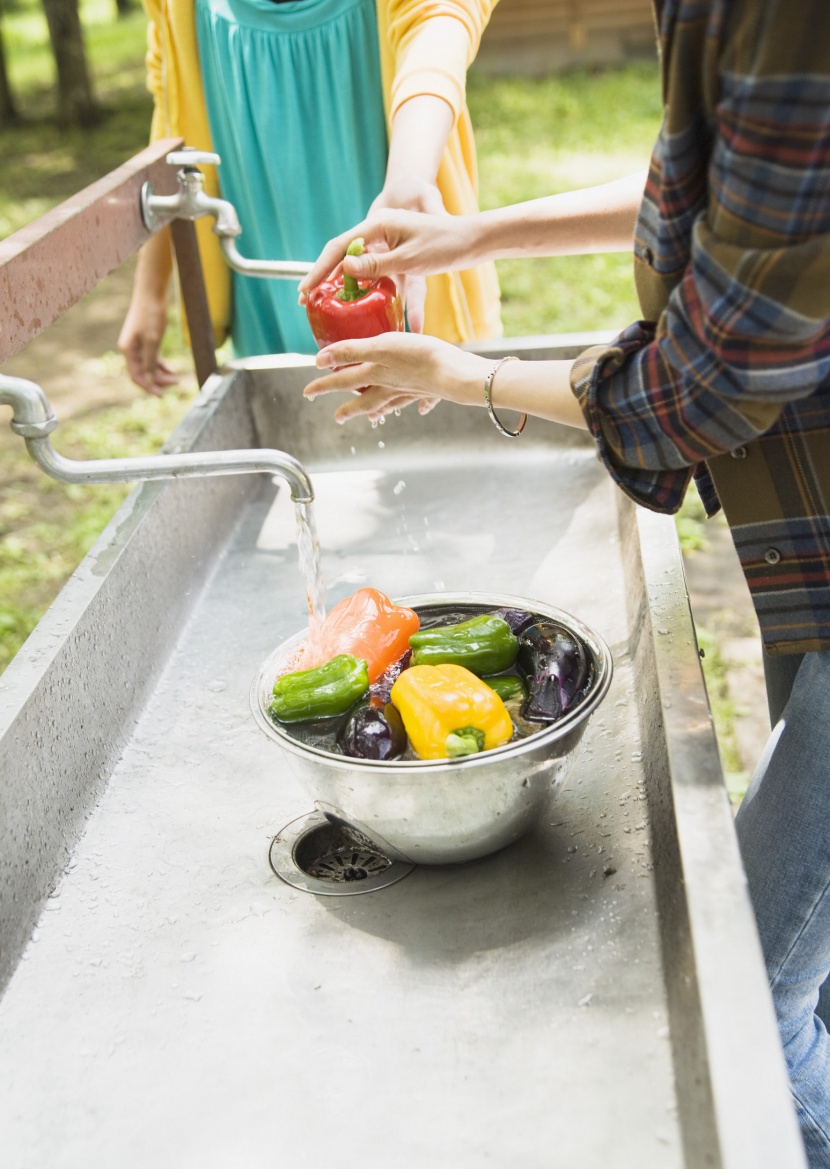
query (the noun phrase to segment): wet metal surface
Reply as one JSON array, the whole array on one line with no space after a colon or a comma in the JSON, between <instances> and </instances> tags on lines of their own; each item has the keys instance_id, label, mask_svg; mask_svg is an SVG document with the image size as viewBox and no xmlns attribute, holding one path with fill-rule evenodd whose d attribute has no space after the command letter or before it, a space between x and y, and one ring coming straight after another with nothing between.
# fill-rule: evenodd
<instances>
[{"instance_id":1,"label":"wet metal surface","mask_svg":"<svg viewBox=\"0 0 830 1169\"><path fill-rule=\"evenodd\" d=\"M441 408L425 419L404 416L379 429L335 427L326 404L302 404L298 392L311 370L302 363L216 383L200 405L215 433L226 419L232 446L251 402L258 445L286 448L312 470L330 604L367 582L391 594L476 590L514 592L564 608L598 629L614 655L615 677L549 807L529 835L490 857L459 866L419 866L405 880L365 897L313 897L275 878L267 858L276 831L312 810L276 746L260 733L247 705L251 682L266 654L305 623L305 599L297 568L293 510L285 489L242 493L235 482L203 507L195 494L176 498L194 566L176 637L152 638L177 583L164 569L172 517L157 504L215 483L144 487L161 495L134 532L128 518L92 556L103 573L96 641L76 640L77 614L61 628L46 620L31 648L67 652L82 686L104 665L109 693L137 684L138 634L151 640L157 669L119 725L108 769L82 796L94 810L70 857L58 849L52 881L44 858L37 883L7 862L18 919L38 922L0 1004L0 1128L10 1169L88 1169L88 1165L214 1167L341 1162L345 1148L371 1164L619 1169L773 1169L799 1165L789 1105L722 787L670 519L641 529L584 440L543 424L529 424L521 443L504 443L482 412ZM24 659L7 683L6 710L29 688L0 742L15 769L34 740L38 668L55 693L69 686L72 669ZM66 817L60 780L84 784L78 737L42 756L55 840ZM129 592L114 568L136 545L152 552L144 590ZM219 504L236 525L211 526ZM129 625L135 650L120 652Z\"/></svg>"}]
</instances>

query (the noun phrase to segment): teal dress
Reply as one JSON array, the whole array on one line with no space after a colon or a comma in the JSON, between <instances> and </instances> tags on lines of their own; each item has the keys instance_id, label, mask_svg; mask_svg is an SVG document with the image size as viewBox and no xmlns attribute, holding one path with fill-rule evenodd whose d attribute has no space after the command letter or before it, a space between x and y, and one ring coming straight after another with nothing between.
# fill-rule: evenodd
<instances>
[{"instance_id":1,"label":"teal dress","mask_svg":"<svg viewBox=\"0 0 830 1169\"><path fill-rule=\"evenodd\" d=\"M219 175L222 195L235 206L243 232L238 241L239 252L248 258L314 260L327 240L362 219L383 185L387 154L387 137L383 107L375 0L196 0L197 31L202 75L213 146L222 159ZM236 356L283 352L317 352L304 310L297 305L297 282L246 277L233 272L233 313L231 331Z\"/></svg>"}]
</instances>

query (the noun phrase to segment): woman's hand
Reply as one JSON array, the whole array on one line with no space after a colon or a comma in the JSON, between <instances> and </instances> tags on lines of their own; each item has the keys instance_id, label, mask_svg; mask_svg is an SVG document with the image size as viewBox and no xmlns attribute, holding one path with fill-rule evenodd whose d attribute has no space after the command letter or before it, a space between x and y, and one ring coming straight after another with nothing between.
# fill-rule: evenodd
<instances>
[{"instance_id":1,"label":"woman's hand","mask_svg":"<svg viewBox=\"0 0 830 1169\"><path fill-rule=\"evenodd\" d=\"M481 404L483 382L492 365L488 360L432 337L395 333L389 333L370 338L338 342L320 351L317 357L317 367L333 370L325 377L316 379L305 388L304 395L310 399L327 393L350 392L357 395L335 411L334 418L339 424L364 414L373 420L417 402L421 414L427 413L441 399L465 405Z\"/></svg>"},{"instance_id":2,"label":"woman's hand","mask_svg":"<svg viewBox=\"0 0 830 1169\"><path fill-rule=\"evenodd\" d=\"M304 304L308 293L342 264L347 273L361 280L374 279L384 275L398 277L424 276L470 265L466 253L470 232L469 217L380 208L361 223L328 242L309 273L299 285L300 303ZM360 257L346 256L347 247L355 237L363 237L367 249Z\"/></svg>"}]
</instances>

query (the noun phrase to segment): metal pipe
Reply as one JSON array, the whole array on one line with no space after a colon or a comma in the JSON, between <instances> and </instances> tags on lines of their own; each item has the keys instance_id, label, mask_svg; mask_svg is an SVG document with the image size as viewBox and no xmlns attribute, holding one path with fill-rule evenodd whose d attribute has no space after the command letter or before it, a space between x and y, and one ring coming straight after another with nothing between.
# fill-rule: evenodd
<instances>
[{"instance_id":1,"label":"metal pipe","mask_svg":"<svg viewBox=\"0 0 830 1169\"><path fill-rule=\"evenodd\" d=\"M219 234L218 223L213 229L219 237L220 247L229 266L240 273L252 277L301 280L311 270L312 264L306 261L260 260L247 259L239 253L233 237Z\"/></svg>"},{"instance_id":2,"label":"metal pipe","mask_svg":"<svg viewBox=\"0 0 830 1169\"><path fill-rule=\"evenodd\" d=\"M141 193L141 208L143 221L149 230L155 229L160 218L182 218L194 221L204 216L212 216L215 220L213 231L219 239L221 249L230 267L245 276L278 279L302 279L311 269L312 263L305 261L267 260L248 259L240 254L234 241L243 232L234 206L228 200L208 195L204 189L204 176L197 165L220 165L219 155L184 148L167 156L168 163L181 167L177 174L178 188L174 195L160 195L155 193L151 183L145 183Z\"/></svg>"},{"instance_id":3,"label":"metal pipe","mask_svg":"<svg viewBox=\"0 0 830 1169\"><path fill-rule=\"evenodd\" d=\"M11 428L24 438L30 455L47 474L64 483L101 483L201 477L262 472L282 476L289 485L294 503L311 503L315 497L308 472L298 460L285 452L272 449L258 449L200 452L128 458L92 460L69 460L55 451L48 437L58 424L44 391L35 382L0 375L0 405L10 405L13 411Z\"/></svg>"}]
</instances>

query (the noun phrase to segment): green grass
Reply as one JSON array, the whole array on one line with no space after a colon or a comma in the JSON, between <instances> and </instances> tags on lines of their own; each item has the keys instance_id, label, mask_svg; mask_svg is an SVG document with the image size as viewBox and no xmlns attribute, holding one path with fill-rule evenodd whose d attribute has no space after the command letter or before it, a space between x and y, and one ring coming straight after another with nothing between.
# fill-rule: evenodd
<instances>
[{"instance_id":1,"label":"green grass","mask_svg":"<svg viewBox=\"0 0 830 1169\"><path fill-rule=\"evenodd\" d=\"M23 0L3 18L3 27L10 77L23 125L0 133L0 170L4 178L0 190L0 239L14 232L137 153L148 141L152 102L145 86L144 53L146 18L141 8L121 19L115 19L113 0L82 0L81 9L93 88L104 112L100 126L87 130L62 128L57 123L53 60L42 10L36 0Z\"/></svg>"},{"instance_id":2,"label":"green grass","mask_svg":"<svg viewBox=\"0 0 830 1169\"><path fill-rule=\"evenodd\" d=\"M13 445L3 454L3 487L0 510L0 673L8 664L52 600L94 542L129 491L128 484L63 485L43 475L29 457L21 443ZM131 406L112 408L60 424L60 452L70 458L88 459L157 453L187 407L190 395L173 388L160 400L149 397L138 399Z\"/></svg>"},{"instance_id":3,"label":"green grass","mask_svg":"<svg viewBox=\"0 0 830 1169\"><path fill-rule=\"evenodd\" d=\"M726 788L733 806L738 807L747 789L750 776L743 767L738 750L735 729L735 720L738 712L736 703L729 691L728 680L729 664L721 654L717 636L705 627L697 625L696 630L698 644L702 652L702 667L717 737Z\"/></svg>"},{"instance_id":4,"label":"green grass","mask_svg":"<svg viewBox=\"0 0 830 1169\"><path fill-rule=\"evenodd\" d=\"M613 180L645 167L660 124L661 110L656 64L636 63L625 68L603 72L579 72L539 79L524 78L494 79L471 75L468 86L469 105L476 130L482 208L490 208ZM501 285L505 334L514 336L623 327L640 315L632 278L632 261L630 255L614 254L550 259L500 261L497 266Z\"/></svg>"}]
</instances>

